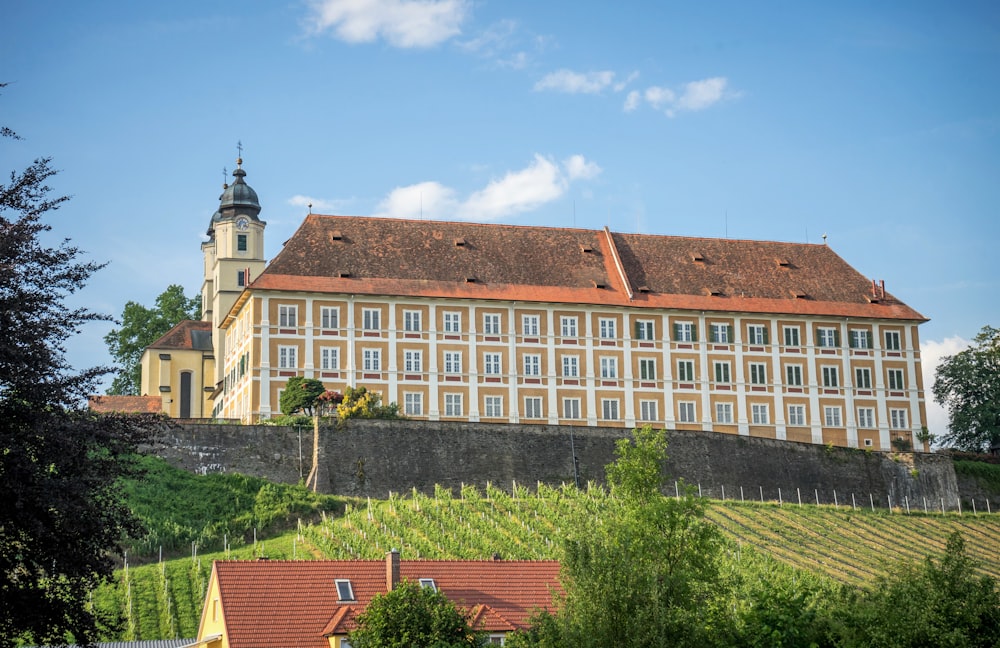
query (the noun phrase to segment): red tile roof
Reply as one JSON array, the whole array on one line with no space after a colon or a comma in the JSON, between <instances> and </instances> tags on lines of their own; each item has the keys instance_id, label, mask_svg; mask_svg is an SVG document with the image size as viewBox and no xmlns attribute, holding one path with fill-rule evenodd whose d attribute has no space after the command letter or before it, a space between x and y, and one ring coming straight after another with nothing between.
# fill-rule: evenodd
<instances>
[{"instance_id":1,"label":"red tile roof","mask_svg":"<svg viewBox=\"0 0 1000 648\"><path fill-rule=\"evenodd\" d=\"M162 398L158 396L133 396L111 395L89 395L88 400L88 406L92 411L102 413L118 412L137 413L162 413Z\"/></svg>"},{"instance_id":2,"label":"red tile roof","mask_svg":"<svg viewBox=\"0 0 1000 648\"><path fill-rule=\"evenodd\" d=\"M277 256L251 286L253 290L293 291L584 304L718 311L863 317L925 321L923 316L888 293L873 295L873 284L826 245L612 233L597 230L358 217L309 215Z\"/></svg>"},{"instance_id":3,"label":"red tile roof","mask_svg":"<svg viewBox=\"0 0 1000 648\"><path fill-rule=\"evenodd\" d=\"M375 594L386 592L386 561L264 561L216 561L213 565L213 578L217 579L229 646L233 648L278 648L286 646L330 648L326 635L345 634L356 627L355 619L367 606ZM416 582L420 578L433 578L438 589L459 606L468 610L474 629L489 632L506 632L526 625L531 615L538 609L551 609L552 593L558 590L559 563L555 561L415 561L401 560L400 578ZM339 602L335 583L337 579L350 579L355 601Z\"/></svg>"},{"instance_id":4,"label":"red tile roof","mask_svg":"<svg viewBox=\"0 0 1000 648\"><path fill-rule=\"evenodd\" d=\"M166 333L146 348L155 349L194 350L212 351L212 325L211 321L182 320L174 326Z\"/></svg>"}]
</instances>

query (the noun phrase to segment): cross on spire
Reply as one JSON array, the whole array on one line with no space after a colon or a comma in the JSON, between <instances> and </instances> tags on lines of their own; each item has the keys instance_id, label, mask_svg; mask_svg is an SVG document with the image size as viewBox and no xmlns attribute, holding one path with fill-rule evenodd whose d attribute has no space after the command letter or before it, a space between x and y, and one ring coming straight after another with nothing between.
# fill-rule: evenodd
<instances>
[{"instance_id":1,"label":"cross on spire","mask_svg":"<svg viewBox=\"0 0 1000 648\"><path fill-rule=\"evenodd\" d=\"M238 153L238 157L237 161L239 167L242 163L242 152L243 148L242 144L240 140L239 139L237 145Z\"/></svg>"},{"instance_id":2,"label":"cross on spire","mask_svg":"<svg viewBox=\"0 0 1000 648\"><path fill-rule=\"evenodd\" d=\"M224 189L228 187L228 171L226 167L224 165L222 172L224 180L223 185Z\"/></svg>"}]
</instances>

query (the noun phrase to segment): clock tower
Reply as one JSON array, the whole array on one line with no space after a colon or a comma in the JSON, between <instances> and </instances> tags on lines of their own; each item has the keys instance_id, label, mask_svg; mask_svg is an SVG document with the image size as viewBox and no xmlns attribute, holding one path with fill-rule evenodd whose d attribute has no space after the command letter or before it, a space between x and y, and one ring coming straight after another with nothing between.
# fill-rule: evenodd
<instances>
[{"instance_id":1,"label":"clock tower","mask_svg":"<svg viewBox=\"0 0 1000 648\"><path fill-rule=\"evenodd\" d=\"M266 223L258 218L261 208L256 192L245 182L246 173L242 168L242 158L238 158L232 183L224 184L219 207L212 218L207 231L208 239L202 243L204 262L204 276L202 290L202 319L212 322L213 351L215 360L215 386L222 380L225 363L225 339L219 326L241 293L264 269L264 231Z\"/></svg>"}]
</instances>

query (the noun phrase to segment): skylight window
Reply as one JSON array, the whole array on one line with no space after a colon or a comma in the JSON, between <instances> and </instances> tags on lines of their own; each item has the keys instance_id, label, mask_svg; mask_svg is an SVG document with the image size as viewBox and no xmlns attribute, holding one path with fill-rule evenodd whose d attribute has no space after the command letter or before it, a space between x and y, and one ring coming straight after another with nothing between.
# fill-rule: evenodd
<instances>
[{"instance_id":1,"label":"skylight window","mask_svg":"<svg viewBox=\"0 0 1000 648\"><path fill-rule=\"evenodd\" d=\"M346 579L336 579L335 582L338 594L338 600L341 602L352 602L355 600L350 580Z\"/></svg>"},{"instance_id":2,"label":"skylight window","mask_svg":"<svg viewBox=\"0 0 1000 648\"><path fill-rule=\"evenodd\" d=\"M419 581L419 585L423 588L428 588L436 592L437 590L436 584L433 578L420 578Z\"/></svg>"}]
</instances>

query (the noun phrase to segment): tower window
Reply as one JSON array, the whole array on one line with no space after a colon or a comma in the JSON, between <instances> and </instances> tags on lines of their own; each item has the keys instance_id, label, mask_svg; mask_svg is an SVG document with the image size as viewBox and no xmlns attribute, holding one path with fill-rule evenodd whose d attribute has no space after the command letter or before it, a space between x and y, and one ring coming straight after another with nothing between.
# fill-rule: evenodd
<instances>
[{"instance_id":1,"label":"tower window","mask_svg":"<svg viewBox=\"0 0 1000 648\"><path fill-rule=\"evenodd\" d=\"M240 269L237 273L237 286L242 287L247 286L246 275L246 271Z\"/></svg>"},{"instance_id":2,"label":"tower window","mask_svg":"<svg viewBox=\"0 0 1000 648\"><path fill-rule=\"evenodd\" d=\"M248 247L248 238L246 234L237 234L237 250L243 252L247 251Z\"/></svg>"}]
</instances>

